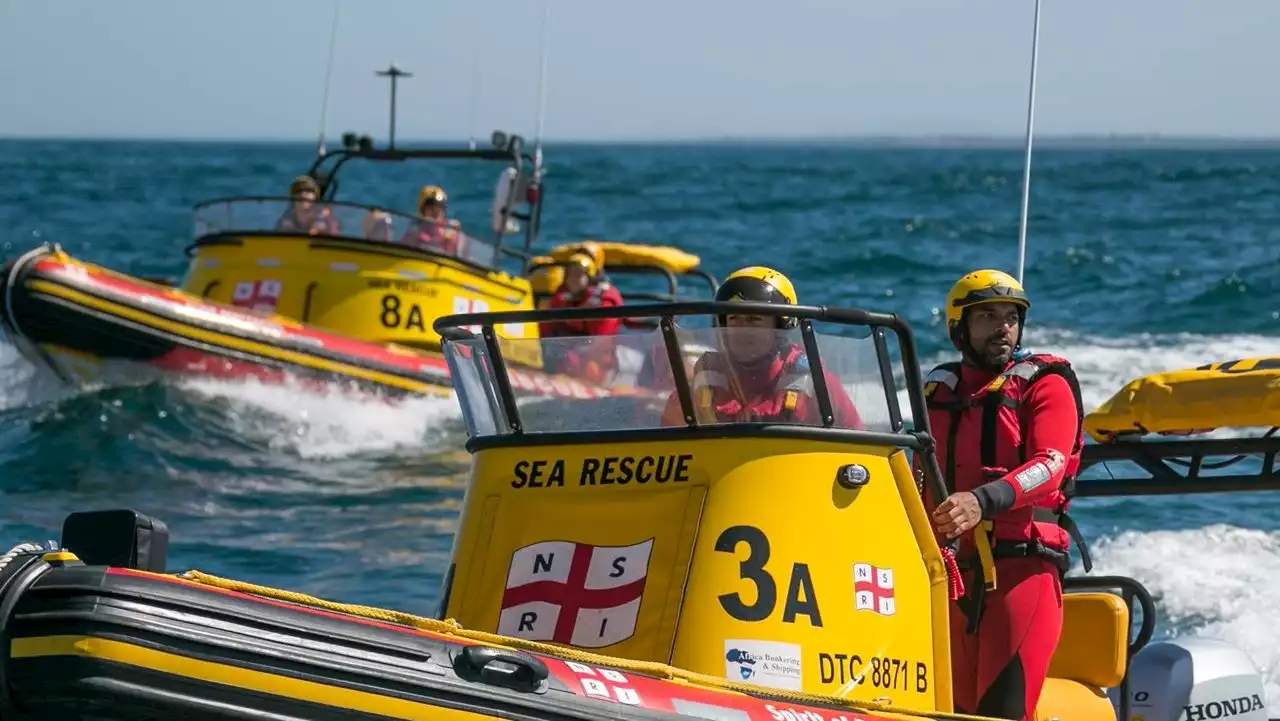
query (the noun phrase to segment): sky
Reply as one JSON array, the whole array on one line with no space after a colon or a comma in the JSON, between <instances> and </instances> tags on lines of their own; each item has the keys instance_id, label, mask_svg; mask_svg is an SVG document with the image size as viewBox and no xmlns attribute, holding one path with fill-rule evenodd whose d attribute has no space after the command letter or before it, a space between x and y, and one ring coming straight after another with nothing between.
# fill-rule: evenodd
<instances>
[{"instance_id":1,"label":"sky","mask_svg":"<svg viewBox=\"0 0 1280 721\"><path fill-rule=\"evenodd\" d=\"M328 113L329 138L351 129L386 139L389 85L373 73L393 63L415 75L400 82L397 136L402 139L485 139L495 127L533 138L536 126L544 0L133 0L0 0L0 136L293 139L314 141L319 132L335 2L340 4ZM955 134L1021 137L1025 131L1034 0L551 0L544 137L550 141ZM1280 98L1272 75L1280 65L1280 3L1275 0L1042 0L1036 135L1125 134L1280 137Z\"/></svg>"}]
</instances>

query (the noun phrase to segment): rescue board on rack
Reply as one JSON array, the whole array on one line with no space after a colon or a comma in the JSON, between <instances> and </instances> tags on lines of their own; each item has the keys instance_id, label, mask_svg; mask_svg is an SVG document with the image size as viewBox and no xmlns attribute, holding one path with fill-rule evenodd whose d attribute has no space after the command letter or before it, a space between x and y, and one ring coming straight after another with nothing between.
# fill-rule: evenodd
<instances>
[{"instance_id":1,"label":"rescue board on rack","mask_svg":"<svg viewBox=\"0 0 1280 721\"><path fill-rule=\"evenodd\" d=\"M1121 435L1166 434L1183 434L1227 427L1266 427L1280 425L1280 356L1265 356L1213 363L1192 368L1146 375L1130 382L1085 418L1084 429L1095 441L1104 442Z\"/></svg>"}]
</instances>

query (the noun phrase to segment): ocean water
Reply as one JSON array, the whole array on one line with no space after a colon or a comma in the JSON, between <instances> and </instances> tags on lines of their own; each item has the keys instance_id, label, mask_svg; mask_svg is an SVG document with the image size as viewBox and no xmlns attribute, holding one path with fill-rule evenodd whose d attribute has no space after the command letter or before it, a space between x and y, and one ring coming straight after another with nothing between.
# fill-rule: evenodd
<instances>
[{"instance_id":1,"label":"ocean water","mask_svg":"<svg viewBox=\"0 0 1280 721\"><path fill-rule=\"evenodd\" d=\"M192 381L71 393L55 387L0 342L0 545L55 537L65 514L79 509L130 506L167 521L171 530L170 569L190 568L354 602L432 613L447 562L468 463L454 401L422 399L397 408L239 383ZM745 263L769 263L792 276L803 301L901 312L914 324L925 363L950 359L938 307L956 277L979 266L1016 270L1021 151L795 145L549 146L543 246L587 237L674 244L702 256L705 267L720 276ZM1077 365L1087 404L1096 406L1136 375L1280 351L1280 150L1044 150L1035 157L1026 284L1034 303L1026 340L1031 347L1064 354ZM176 276L184 272L193 203L229 195L279 195L313 158L311 145L0 141L0 254L10 257L42 241L57 241L72 254L131 274ZM1280 629L1271 616L1280 605L1280 503L1270 494L1080 500L1074 505L1101 572L1134 575L1158 596L1161 634L1209 634L1239 645L1265 671L1271 715L1280 714ZM410 209L419 186L433 181L448 188L454 215L482 221L500 165L361 164L343 170L342 197Z\"/></svg>"}]
</instances>

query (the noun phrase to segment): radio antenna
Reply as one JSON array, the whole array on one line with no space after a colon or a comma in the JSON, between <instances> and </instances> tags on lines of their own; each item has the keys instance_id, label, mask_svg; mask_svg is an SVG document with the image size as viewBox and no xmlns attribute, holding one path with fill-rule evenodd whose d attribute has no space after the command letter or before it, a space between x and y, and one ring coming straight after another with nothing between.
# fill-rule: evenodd
<instances>
[{"instance_id":1,"label":"radio antenna","mask_svg":"<svg viewBox=\"0 0 1280 721\"><path fill-rule=\"evenodd\" d=\"M325 139L327 128L327 112L329 105L331 78L335 53L337 32L339 24L339 18L340 0L334 0L334 11L332 23L328 57L320 117L320 126L317 153L317 157L324 157L326 152Z\"/></svg>"},{"instance_id":2,"label":"radio antenna","mask_svg":"<svg viewBox=\"0 0 1280 721\"><path fill-rule=\"evenodd\" d=\"M1023 282L1025 265L1031 167L1035 100L1036 94L1041 0L1036 0L1035 4L1029 94L1028 100L1026 130L1024 172L1021 205L1017 273L1019 283Z\"/></svg>"},{"instance_id":3,"label":"radio antenna","mask_svg":"<svg viewBox=\"0 0 1280 721\"><path fill-rule=\"evenodd\" d=\"M534 163L535 168L540 168L542 163L542 142L545 119L546 89L546 81L548 62L548 41L549 23L551 12L551 0L544 0L544 11L542 27L541 69L538 84L538 107L536 119Z\"/></svg>"},{"instance_id":4,"label":"radio antenna","mask_svg":"<svg viewBox=\"0 0 1280 721\"><path fill-rule=\"evenodd\" d=\"M470 48L471 52L471 68L470 91L468 119L468 143L470 151L476 151L477 143L475 136L479 80L479 54L478 50L480 30L484 25L477 21ZM473 3L478 3L478 0L472 0Z\"/></svg>"}]
</instances>

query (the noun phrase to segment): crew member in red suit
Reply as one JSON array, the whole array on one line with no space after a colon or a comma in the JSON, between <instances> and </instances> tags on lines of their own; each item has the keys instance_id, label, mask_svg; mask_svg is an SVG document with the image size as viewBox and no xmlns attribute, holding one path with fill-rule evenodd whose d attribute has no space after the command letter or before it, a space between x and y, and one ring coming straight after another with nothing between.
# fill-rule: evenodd
<instances>
[{"instance_id":1,"label":"crew member in red suit","mask_svg":"<svg viewBox=\"0 0 1280 721\"><path fill-rule=\"evenodd\" d=\"M802 345L788 342L788 332L799 326L795 317L739 315L728 314L716 317L715 326L722 329L720 337L721 350L704 353L695 364L690 384L697 418L702 423L763 422L822 424L808 359ZM791 281L777 270L753 265L731 273L715 293L715 301L757 302L797 305L797 297ZM863 424L839 377L824 368L824 376L837 428L862 428ZM662 423L667 426L686 425L677 393L671 393L663 412Z\"/></svg>"},{"instance_id":2,"label":"crew member in red suit","mask_svg":"<svg viewBox=\"0 0 1280 721\"><path fill-rule=\"evenodd\" d=\"M447 219L447 196L441 187L429 184L421 189L418 202L419 221L406 230L401 242L417 245L425 249L453 256L459 256L464 250L465 237L461 231L459 221Z\"/></svg>"},{"instance_id":3,"label":"crew member in red suit","mask_svg":"<svg viewBox=\"0 0 1280 721\"><path fill-rule=\"evenodd\" d=\"M595 383L604 383L617 368L616 337L621 325L621 318L599 319L601 320L542 322L539 327L541 337L551 339L582 337L581 341L554 340L543 344L544 356L549 356L549 371L585 379ZM581 250L574 253L565 265L562 284L546 305L548 309L622 306L623 302L621 294L611 282L599 278L600 265L588 250Z\"/></svg>"},{"instance_id":4,"label":"crew member in red suit","mask_svg":"<svg viewBox=\"0 0 1280 721\"><path fill-rule=\"evenodd\" d=\"M955 706L960 712L1007 719L1032 719L1061 631L1063 619L1061 578L1069 566L1069 540L1076 540L1087 573L1092 565L1087 549L1066 510L1073 491L1083 443L1083 411L1078 380L1066 359L1046 354L1031 354L1020 349L1024 324L1030 303L1020 283L1004 272L980 269L961 278L947 295L945 312L950 337L963 360L933 368L925 382L930 427L938 446L938 457L950 495L932 511L932 519L941 544L959 539L958 557L965 576L966 597L953 604L950 623ZM996 570L997 589L986 593L971 531L981 523L989 530Z\"/></svg>"}]
</instances>

